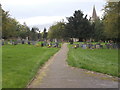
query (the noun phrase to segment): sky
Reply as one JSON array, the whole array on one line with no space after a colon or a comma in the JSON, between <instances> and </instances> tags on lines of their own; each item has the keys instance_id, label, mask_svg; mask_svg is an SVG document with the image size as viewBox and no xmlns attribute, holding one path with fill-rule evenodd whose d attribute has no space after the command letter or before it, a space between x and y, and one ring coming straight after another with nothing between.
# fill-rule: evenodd
<instances>
[{"instance_id":1,"label":"sky","mask_svg":"<svg viewBox=\"0 0 120 90\"><path fill-rule=\"evenodd\" d=\"M47 30L50 26L59 21L62 21L64 18L64 21L67 21L66 18L72 16L75 10L80 10L86 15L87 13L88 17L88 18L92 16L93 7L95 4L96 11L98 16L101 17L102 17L103 12L102 9L103 9L106 2L105 0L1 0L2 7L5 11L9 11L10 15L22 24L25 22L29 27L37 26L41 31L45 28L47 28Z\"/></svg>"}]
</instances>

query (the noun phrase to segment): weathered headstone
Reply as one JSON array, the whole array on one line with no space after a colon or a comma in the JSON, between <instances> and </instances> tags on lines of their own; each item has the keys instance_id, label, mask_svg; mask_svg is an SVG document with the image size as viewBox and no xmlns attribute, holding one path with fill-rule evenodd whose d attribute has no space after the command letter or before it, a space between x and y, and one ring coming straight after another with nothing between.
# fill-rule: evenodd
<instances>
[{"instance_id":1,"label":"weathered headstone","mask_svg":"<svg viewBox=\"0 0 120 90\"><path fill-rule=\"evenodd\" d=\"M14 45L17 45L18 43L18 41L14 41Z\"/></svg>"},{"instance_id":2,"label":"weathered headstone","mask_svg":"<svg viewBox=\"0 0 120 90\"><path fill-rule=\"evenodd\" d=\"M32 45L35 45L37 42L36 41L32 41Z\"/></svg>"},{"instance_id":3,"label":"weathered headstone","mask_svg":"<svg viewBox=\"0 0 120 90\"><path fill-rule=\"evenodd\" d=\"M25 42L23 38L22 40L22 44L25 44Z\"/></svg>"},{"instance_id":4,"label":"weathered headstone","mask_svg":"<svg viewBox=\"0 0 120 90\"><path fill-rule=\"evenodd\" d=\"M41 47L45 46L43 45L45 44L41 43Z\"/></svg>"},{"instance_id":5,"label":"weathered headstone","mask_svg":"<svg viewBox=\"0 0 120 90\"><path fill-rule=\"evenodd\" d=\"M32 44L30 43L32 42L28 41L28 45Z\"/></svg>"},{"instance_id":6,"label":"weathered headstone","mask_svg":"<svg viewBox=\"0 0 120 90\"><path fill-rule=\"evenodd\" d=\"M100 44L100 48L103 49L103 45Z\"/></svg>"},{"instance_id":7,"label":"weathered headstone","mask_svg":"<svg viewBox=\"0 0 120 90\"><path fill-rule=\"evenodd\" d=\"M96 44L96 49L99 49L100 48L100 44Z\"/></svg>"},{"instance_id":8,"label":"weathered headstone","mask_svg":"<svg viewBox=\"0 0 120 90\"><path fill-rule=\"evenodd\" d=\"M106 48L109 49L110 48L110 44L106 44Z\"/></svg>"},{"instance_id":9,"label":"weathered headstone","mask_svg":"<svg viewBox=\"0 0 120 90\"><path fill-rule=\"evenodd\" d=\"M8 41L5 41L5 45L8 45Z\"/></svg>"},{"instance_id":10,"label":"weathered headstone","mask_svg":"<svg viewBox=\"0 0 120 90\"><path fill-rule=\"evenodd\" d=\"M85 49L87 49L87 45L85 44L83 44L82 48Z\"/></svg>"},{"instance_id":11,"label":"weathered headstone","mask_svg":"<svg viewBox=\"0 0 120 90\"><path fill-rule=\"evenodd\" d=\"M10 44L12 45L12 40L10 40Z\"/></svg>"},{"instance_id":12,"label":"weathered headstone","mask_svg":"<svg viewBox=\"0 0 120 90\"><path fill-rule=\"evenodd\" d=\"M2 45L4 45L4 39L2 39Z\"/></svg>"},{"instance_id":13,"label":"weathered headstone","mask_svg":"<svg viewBox=\"0 0 120 90\"><path fill-rule=\"evenodd\" d=\"M20 38L18 38L17 41L17 43L21 43L22 42Z\"/></svg>"}]
</instances>

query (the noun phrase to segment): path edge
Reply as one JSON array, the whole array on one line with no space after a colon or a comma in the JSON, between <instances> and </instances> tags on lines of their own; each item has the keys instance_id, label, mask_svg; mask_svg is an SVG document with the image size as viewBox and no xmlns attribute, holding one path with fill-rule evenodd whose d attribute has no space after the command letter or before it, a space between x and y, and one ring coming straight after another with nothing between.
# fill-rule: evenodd
<instances>
[{"instance_id":1,"label":"path edge","mask_svg":"<svg viewBox=\"0 0 120 90\"><path fill-rule=\"evenodd\" d=\"M50 58L41 67L40 66L34 77L28 82L28 84L25 86L25 88L29 88L29 86L32 84L33 81L38 77L39 74L40 74L40 72L42 72L46 66L48 67L49 65L48 64L50 64L50 62L53 60L54 57L59 53L62 47L61 47L60 50L57 51L54 55L50 56ZM48 65L48 66L47 65Z\"/></svg>"}]
</instances>

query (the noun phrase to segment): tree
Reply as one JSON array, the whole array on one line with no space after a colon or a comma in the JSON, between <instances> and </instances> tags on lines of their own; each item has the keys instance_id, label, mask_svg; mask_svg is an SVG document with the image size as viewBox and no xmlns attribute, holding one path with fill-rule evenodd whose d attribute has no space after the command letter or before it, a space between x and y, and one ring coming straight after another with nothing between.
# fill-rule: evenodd
<instances>
[{"instance_id":1,"label":"tree","mask_svg":"<svg viewBox=\"0 0 120 90\"><path fill-rule=\"evenodd\" d=\"M71 38L79 38L79 40L86 39L90 38L91 36L90 37L91 33L91 27L90 23L87 18L87 14L84 18L84 13L83 15L82 11L78 10L79 11L75 11L73 15L74 16L72 16L66 19L68 19L68 22L66 26L66 33L68 33L68 35L67 36Z\"/></svg>"},{"instance_id":2,"label":"tree","mask_svg":"<svg viewBox=\"0 0 120 90\"><path fill-rule=\"evenodd\" d=\"M10 15L8 11L7 12L2 9L2 17L1 15L2 19L2 38L5 39L12 39L13 38L14 39L19 37L24 38L28 36L28 32L30 32L30 30L28 26L27 26L25 22L22 26L16 19L10 17Z\"/></svg>"},{"instance_id":3,"label":"tree","mask_svg":"<svg viewBox=\"0 0 120 90\"><path fill-rule=\"evenodd\" d=\"M107 37L108 38L113 39L117 39L118 37L119 34L120 36L119 28L120 30L120 1L118 2L107 2L105 7L104 8L104 27L105 25L104 31Z\"/></svg>"},{"instance_id":4,"label":"tree","mask_svg":"<svg viewBox=\"0 0 120 90\"><path fill-rule=\"evenodd\" d=\"M17 36L17 27L18 29L17 25L20 23L18 22L14 19L9 17L9 16L8 12L3 11L2 22L2 36L4 39L11 38L16 38Z\"/></svg>"},{"instance_id":5,"label":"tree","mask_svg":"<svg viewBox=\"0 0 120 90\"><path fill-rule=\"evenodd\" d=\"M47 39L47 35L46 28L44 28L43 35L43 39L46 40Z\"/></svg>"},{"instance_id":6,"label":"tree","mask_svg":"<svg viewBox=\"0 0 120 90\"><path fill-rule=\"evenodd\" d=\"M105 38L104 31L104 29L103 20L97 19L97 21L96 19L94 23L92 23L92 38L96 40L94 41L105 40L106 36Z\"/></svg>"},{"instance_id":7,"label":"tree","mask_svg":"<svg viewBox=\"0 0 120 90\"><path fill-rule=\"evenodd\" d=\"M39 29L36 27L32 27L30 37L31 35L31 40L33 40L34 41L38 39L37 32Z\"/></svg>"},{"instance_id":8,"label":"tree","mask_svg":"<svg viewBox=\"0 0 120 90\"><path fill-rule=\"evenodd\" d=\"M48 38L53 39L62 40L60 39L65 39L66 35L65 37L65 23L63 22L57 22L57 23L51 26L48 32Z\"/></svg>"}]
</instances>

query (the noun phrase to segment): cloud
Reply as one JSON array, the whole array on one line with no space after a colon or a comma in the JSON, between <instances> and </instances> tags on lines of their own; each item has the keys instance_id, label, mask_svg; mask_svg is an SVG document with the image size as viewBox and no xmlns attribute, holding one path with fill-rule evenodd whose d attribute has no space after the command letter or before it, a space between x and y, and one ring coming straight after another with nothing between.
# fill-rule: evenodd
<instances>
[{"instance_id":1,"label":"cloud","mask_svg":"<svg viewBox=\"0 0 120 90\"><path fill-rule=\"evenodd\" d=\"M71 2L69 3L74 2L79 2L77 3L82 2L102 2L107 0L1 0L2 4L6 4L17 5L27 5L40 4L45 4L49 3L47 4L52 3L60 3L61 2L67 3Z\"/></svg>"},{"instance_id":2,"label":"cloud","mask_svg":"<svg viewBox=\"0 0 120 90\"><path fill-rule=\"evenodd\" d=\"M105 2L105 0L28 0L1 0L2 8L6 11L10 11L10 16L16 18L22 25L24 21L25 22L26 22L28 26L35 26L35 25L39 26L43 28L46 24L48 26L53 24L55 22L60 21L64 18L66 22L66 17L72 16L75 10L82 10L84 14L87 14L88 16L88 18L92 15L93 5L96 5L96 11L98 16L101 16L102 12L100 11L102 8Z\"/></svg>"},{"instance_id":3,"label":"cloud","mask_svg":"<svg viewBox=\"0 0 120 90\"><path fill-rule=\"evenodd\" d=\"M51 24L55 22L60 21L63 19L67 20L66 19L64 16L36 16L38 17L34 17L22 19L18 19L18 20L22 25L24 21L25 22L29 25L38 25L47 24L51 23Z\"/></svg>"}]
</instances>

